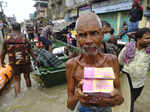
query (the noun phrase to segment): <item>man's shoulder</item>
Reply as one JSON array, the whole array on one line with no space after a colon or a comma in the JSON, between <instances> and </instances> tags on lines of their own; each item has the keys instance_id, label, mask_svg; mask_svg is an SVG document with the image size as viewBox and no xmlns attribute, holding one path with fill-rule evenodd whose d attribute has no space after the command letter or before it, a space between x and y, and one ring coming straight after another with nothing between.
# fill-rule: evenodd
<instances>
[{"instance_id":1,"label":"man's shoulder","mask_svg":"<svg viewBox=\"0 0 150 112\"><path fill-rule=\"evenodd\" d=\"M66 66L72 67L73 66L77 63L77 61L79 58L79 56L75 57L74 57L70 59L66 62Z\"/></svg>"},{"instance_id":2,"label":"man's shoulder","mask_svg":"<svg viewBox=\"0 0 150 112\"><path fill-rule=\"evenodd\" d=\"M117 60L117 56L112 54L104 54L105 59L109 61L112 61Z\"/></svg>"}]
</instances>

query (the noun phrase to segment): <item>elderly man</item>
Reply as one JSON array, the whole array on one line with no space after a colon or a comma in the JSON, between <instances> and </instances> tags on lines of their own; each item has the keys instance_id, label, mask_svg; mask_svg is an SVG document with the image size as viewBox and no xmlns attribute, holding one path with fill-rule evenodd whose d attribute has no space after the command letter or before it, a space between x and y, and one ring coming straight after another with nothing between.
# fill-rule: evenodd
<instances>
[{"instance_id":1,"label":"elderly man","mask_svg":"<svg viewBox=\"0 0 150 112\"><path fill-rule=\"evenodd\" d=\"M112 112L111 107L116 105L120 105L123 101L124 100L120 92L119 72L120 73L118 61L116 56L110 54L106 54L100 53L98 49L99 49L102 43L101 43L104 38L104 34L103 34L101 22L98 16L92 13L88 13L79 17L76 24L77 38L78 45L82 51L82 53L78 56L67 61L66 66L66 74L68 86L68 94L67 107L72 110L73 110L78 102L79 100L78 112ZM106 67L112 67L114 71L115 75L114 87L115 87L114 91L111 93L109 98L107 98L103 96L97 96L99 97L93 96L89 96L88 94L84 94L81 89L82 82L83 76L83 71L84 67L99 67L97 68ZM93 103L89 102L91 97L92 98L96 98L96 102Z\"/></svg>"}]
</instances>

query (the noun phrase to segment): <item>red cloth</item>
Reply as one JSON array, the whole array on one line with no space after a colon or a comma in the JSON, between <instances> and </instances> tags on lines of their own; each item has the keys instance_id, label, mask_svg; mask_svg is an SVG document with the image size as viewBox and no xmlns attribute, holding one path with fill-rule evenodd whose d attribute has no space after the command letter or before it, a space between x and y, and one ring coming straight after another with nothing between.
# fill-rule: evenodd
<instances>
[{"instance_id":1,"label":"red cloth","mask_svg":"<svg viewBox=\"0 0 150 112\"><path fill-rule=\"evenodd\" d=\"M144 10L144 9L140 4L140 0L135 0L135 1L141 9L143 12Z\"/></svg>"},{"instance_id":2,"label":"red cloth","mask_svg":"<svg viewBox=\"0 0 150 112\"><path fill-rule=\"evenodd\" d=\"M139 4L140 2L140 0L135 0L135 2Z\"/></svg>"}]
</instances>

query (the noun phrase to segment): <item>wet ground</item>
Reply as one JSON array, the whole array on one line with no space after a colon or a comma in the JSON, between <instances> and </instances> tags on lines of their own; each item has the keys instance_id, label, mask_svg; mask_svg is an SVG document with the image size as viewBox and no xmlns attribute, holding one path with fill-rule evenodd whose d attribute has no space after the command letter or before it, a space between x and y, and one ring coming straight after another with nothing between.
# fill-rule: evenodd
<instances>
[{"instance_id":1,"label":"wet ground","mask_svg":"<svg viewBox=\"0 0 150 112\"><path fill-rule=\"evenodd\" d=\"M136 102L135 108L135 112L150 112L150 72L145 82L145 86L143 92L139 98Z\"/></svg>"},{"instance_id":2,"label":"wet ground","mask_svg":"<svg viewBox=\"0 0 150 112\"><path fill-rule=\"evenodd\" d=\"M10 88L9 86L9 89L4 90L0 98L0 112L70 112L66 107L66 100L67 96L66 91L66 84L57 86L50 88L42 88L32 77L32 83L33 87L29 89L27 88L24 82L23 77L22 78L22 87L20 96L16 98L14 96L13 84L12 83Z\"/></svg>"},{"instance_id":3,"label":"wet ground","mask_svg":"<svg viewBox=\"0 0 150 112\"><path fill-rule=\"evenodd\" d=\"M14 97L13 84L11 84L11 86L5 89L2 93L0 97L0 112L71 112L66 108L67 90L66 84L57 86L50 88L43 88L33 79L35 79L33 76L32 81L33 87L29 89L27 89L24 82L23 77L22 78L22 85L21 94L20 96L16 98ZM149 83L150 81L150 77L148 77L146 81L145 87L141 97L140 97L136 103L135 108L135 112L150 112L150 99L149 101L150 89Z\"/></svg>"}]
</instances>

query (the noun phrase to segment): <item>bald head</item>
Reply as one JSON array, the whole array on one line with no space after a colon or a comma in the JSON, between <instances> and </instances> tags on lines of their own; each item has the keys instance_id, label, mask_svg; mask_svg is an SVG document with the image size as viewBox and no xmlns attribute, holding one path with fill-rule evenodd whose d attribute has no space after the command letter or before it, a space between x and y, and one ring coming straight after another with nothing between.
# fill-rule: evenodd
<instances>
[{"instance_id":1,"label":"bald head","mask_svg":"<svg viewBox=\"0 0 150 112\"><path fill-rule=\"evenodd\" d=\"M88 26L94 26L100 29L102 28L102 24L100 18L95 14L91 12L87 13L86 13L82 15L77 19L76 23L76 27L75 28L77 31L81 29L79 28L83 28L81 27L85 26L83 27Z\"/></svg>"}]
</instances>

